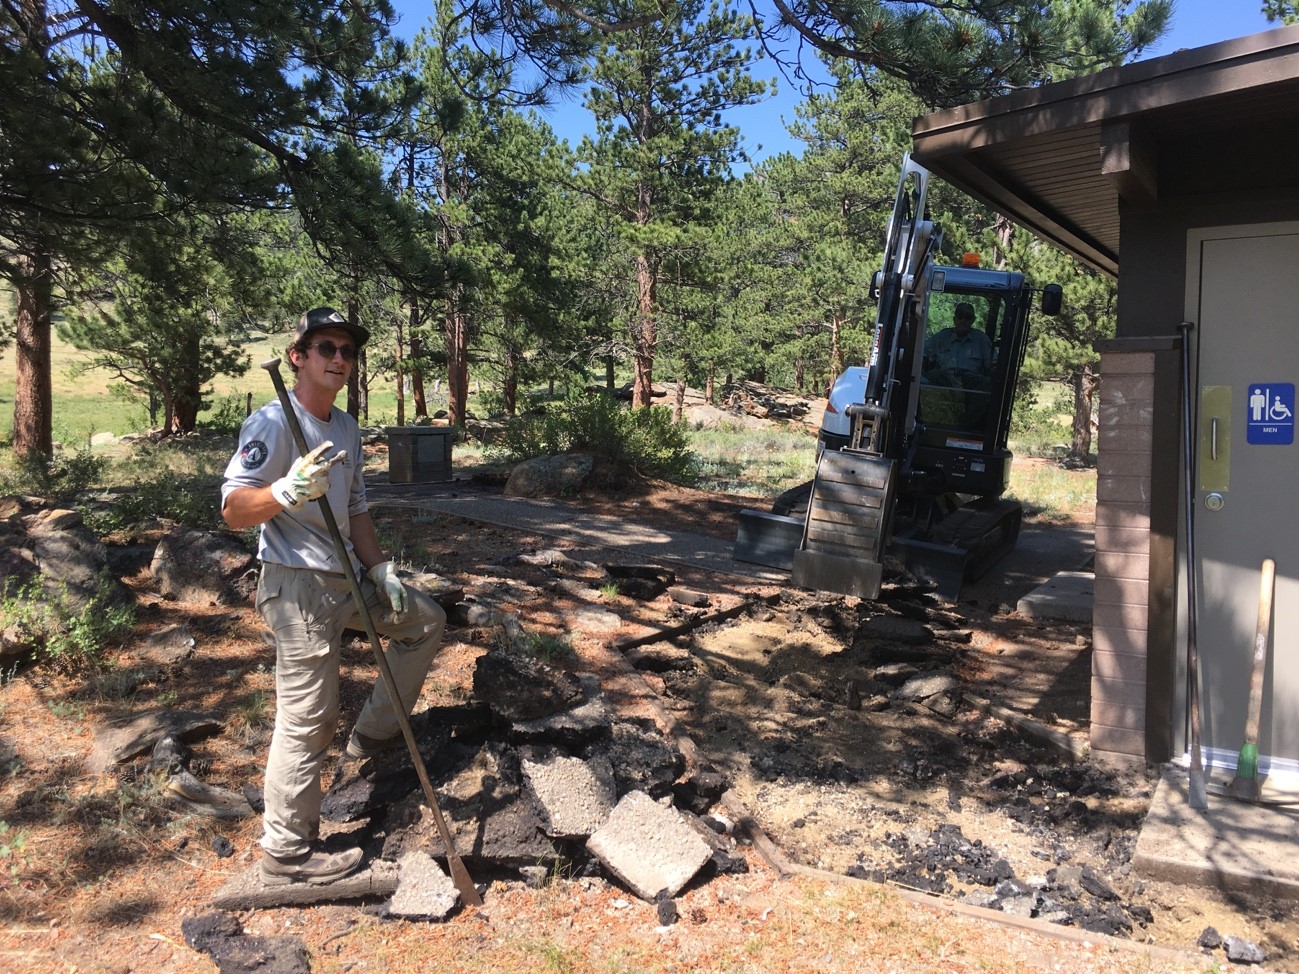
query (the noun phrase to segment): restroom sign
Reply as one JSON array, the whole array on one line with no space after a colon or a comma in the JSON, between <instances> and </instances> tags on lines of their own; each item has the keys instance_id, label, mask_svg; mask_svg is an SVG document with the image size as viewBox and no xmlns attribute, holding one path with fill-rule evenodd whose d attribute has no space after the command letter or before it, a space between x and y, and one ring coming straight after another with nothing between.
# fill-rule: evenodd
<instances>
[{"instance_id":1,"label":"restroom sign","mask_svg":"<svg viewBox=\"0 0 1299 974\"><path fill-rule=\"evenodd\" d=\"M1256 383L1248 386L1247 433L1247 442L1251 444L1268 445L1288 445L1294 442L1295 383Z\"/></svg>"}]
</instances>

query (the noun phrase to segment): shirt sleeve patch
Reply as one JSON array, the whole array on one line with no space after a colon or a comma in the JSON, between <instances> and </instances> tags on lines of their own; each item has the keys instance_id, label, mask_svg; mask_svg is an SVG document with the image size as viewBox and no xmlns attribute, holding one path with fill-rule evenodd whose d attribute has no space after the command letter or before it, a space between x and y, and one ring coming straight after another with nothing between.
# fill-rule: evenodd
<instances>
[{"instance_id":1,"label":"shirt sleeve patch","mask_svg":"<svg viewBox=\"0 0 1299 974\"><path fill-rule=\"evenodd\" d=\"M242 446L240 453L240 461L245 470L255 470L264 464L269 455L268 447L262 440L252 440Z\"/></svg>"}]
</instances>

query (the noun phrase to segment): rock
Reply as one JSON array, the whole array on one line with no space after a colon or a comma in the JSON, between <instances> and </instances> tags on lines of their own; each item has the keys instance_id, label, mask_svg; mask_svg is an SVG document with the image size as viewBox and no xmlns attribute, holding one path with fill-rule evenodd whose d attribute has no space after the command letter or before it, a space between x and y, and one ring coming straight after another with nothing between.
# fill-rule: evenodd
<instances>
[{"instance_id":1,"label":"rock","mask_svg":"<svg viewBox=\"0 0 1299 974\"><path fill-rule=\"evenodd\" d=\"M618 721L613 724L608 738L597 742L588 749L587 757L602 754L607 756L614 770L620 795L637 789L656 798L671 794L673 785L684 770L685 760L679 749L659 732L652 724L627 721Z\"/></svg>"},{"instance_id":2,"label":"rock","mask_svg":"<svg viewBox=\"0 0 1299 974\"><path fill-rule=\"evenodd\" d=\"M222 974L310 974L308 948L300 938L287 936L247 936L236 920L227 913L215 913L182 920L182 933L187 944L196 951L210 956Z\"/></svg>"},{"instance_id":3,"label":"rock","mask_svg":"<svg viewBox=\"0 0 1299 974\"><path fill-rule=\"evenodd\" d=\"M859 635L878 641L913 646L927 645L933 641L934 635L930 628L919 621L893 616L876 615L867 620L859 630Z\"/></svg>"},{"instance_id":4,"label":"rock","mask_svg":"<svg viewBox=\"0 0 1299 974\"><path fill-rule=\"evenodd\" d=\"M728 786L728 782L725 776L715 772L701 771L690 775L688 778L674 786L673 793L678 804L690 811L701 815L710 809L720 801Z\"/></svg>"},{"instance_id":5,"label":"rock","mask_svg":"<svg viewBox=\"0 0 1299 974\"><path fill-rule=\"evenodd\" d=\"M583 700L583 689L575 676L534 658L493 650L478 658L473 677L474 696L487 703L494 713L508 720L529 720L557 713L575 706Z\"/></svg>"},{"instance_id":6,"label":"rock","mask_svg":"<svg viewBox=\"0 0 1299 974\"><path fill-rule=\"evenodd\" d=\"M1223 944L1228 960L1233 963L1242 964L1263 964L1267 959L1267 954L1257 945L1252 942L1233 936L1229 935L1223 938Z\"/></svg>"},{"instance_id":7,"label":"rock","mask_svg":"<svg viewBox=\"0 0 1299 974\"><path fill-rule=\"evenodd\" d=\"M1036 911L1038 898L1036 894L1027 894L1019 896L1013 896L999 901L999 910L1010 915L1028 918L1032 917Z\"/></svg>"},{"instance_id":8,"label":"rock","mask_svg":"<svg viewBox=\"0 0 1299 974\"><path fill-rule=\"evenodd\" d=\"M149 636L140 646L137 654L141 659L159 666L169 666L183 661L192 656L196 647L196 640L189 625L185 623L178 623L156 631Z\"/></svg>"},{"instance_id":9,"label":"rock","mask_svg":"<svg viewBox=\"0 0 1299 974\"><path fill-rule=\"evenodd\" d=\"M217 716L198 712L175 710L159 710L139 714L126 724L96 729L94 743L86 762L88 772L97 774L153 749L160 739L170 736L189 743L219 733L225 725Z\"/></svg>"},{"instance_id":10,"label":"rock","mask_svg":"<svg viewBox=\"0 0 1299 974\"><path fill-rule=\"evenodd\" d=\"M608 564L603 566L617 588L619 595L641 601L651 601L667 591L676 581L675 573L648 566L628 566Z\"/></svg>"},{"instance_id":11,"label":"rock","mask_svg":"<svg viewBox=\"0 0 1299 974\"><path fill-rule=\"evenodd\" d=\"M159 542L150 567L160 594L169 599L199 604L239 604L248 602L256 588L255 558L235 536L179 527L168 532Z\"/></svg>"},{"instance_id":12,"label":"rock","mask_svg":"<svg viewBox=\"0 0 1299 974\"><path fill-rule=\"evenodd\" d=\"M515 466L504 488L504 496L521 497L554 497L574 494L579 491L594 469L594 457L584 454L535 457Z\"/></svg>"},{"instance_id":13,"label":"rock","mask_svg":"<svg viewBox=\"0 0 1299 974\"><path fill-rule=\"evenodd\" d=\"M458 854L466 859L485 860L512 867L556 863L560 858L559 848L545 834L540 810L525 789L518 753L507 744L491 740L474 754L471 761L437 788L439 802ZM383 847L383 858L399 859L408 852L422 848L435 856L444 852L440 833L426 805L422 791L416 790L392 807L383 824L388 835Z\"/></svg>"},{"instance_id":14,"label":"rock","mask_svg":"<svg viewBox=\"0 0 1299 974\"><path fill-rule=\"evenodd\" d=\"M1096 874L1090 866L1086 866L1081 869L1079 884L1085 891L1100 900L1109 901L1118 900L1118 895L1110 886Z\"/></svg>"},{"instance_id":15,"label":"rock","mask_svg":"<svg viewBox=\"0 0 1299 974\"><path fill-rule=\"evenodd\" d=\"M611 719L596 677L587 673L575 678L582 694L580 702L574 707L535 719L514 721L510 729L512 739L520 742L547 741L577 749L610 736Z\"/></svg>"},{"instance_id":16,"label":"rock","mask_svg":"<svg viewBox=\"0 0 1299 974\"><path fill-rule=\"evenodd\" d=\"M1198 946L1207 949L1216 949L1222 945L1222 937L1214 927L1208 926L1202 931L1197 940Z\"/></svg>"},{"instance_id":17,"label":"rock","mask_svg":"<svg viewBox=\"0 0 1299 974\"><path fill-rule=\"evenodd\" d=\"M674 602L691 607L706 607L711 603L708 594L679 586L675 586L668 589L667 595Z\"/></svg>"},{"instance_id":18,"label":"rock","mask_svg":"<svg viewBox=\"0 0 1299 974\"><path fill-rule=\"evenodd\" d=\"M400 574L403 584L417 589L427 595L444 609L449 611L464 599L464 588L435 573L425 571L417 572L402 572Z\"/></svg>"},{"instance_id":19,"label":"rock","mask_svg":"<svg viewBox=\"0 0 1299 974\"><path fill-rule=\"evenodd\" d=\"M52 600L64 603L70 612L77 613L93 602L108 606L125 605L131 601L130 592L115 579L105 582L108 566L108 550L85 525L81 514L74 510L44 507L37 498L5 498L0 527L0 571L13 590L41 576L43 592Z\"/></svg>"},{"instance_id":20,"label":"rock","mask_svg":"<svg viewBox=\"0 0 1299 974\"><path fill-rule=\"evenodd\" d=\"M949 694L959 690L960 682L950 673L940 672L916 676L909 680L896 691L894 695L898 700L922 701L940 694Z\"/></svg>"},{"instance_id":21,"label":"rock","mask_svg":"<svg viewBox=\"0 0 1299 974\"><path fill-rule=\"evenodd\" d=\"M552 874L549 868L542 866L525 866L518 867L519 877L526 887L536 890L544 889L550 881Z\"/></svg>"},{"instance_id":22,"label":"rock","mask_svg":"<svg viewBox=\"0 0 1299 974\"><path fill-rule=\"evenodd\" d=\"M900 686L920 672L916 667L910 663L900 662L895 662L876 667L872 673L872 679L894 686Z\"/></svg>"},{"instance_id":23,"label":"rock","mask_svg":"<svg viewBox=\"0 0 1299 974\"><path fill-rule=\"evenodd\" d=\"M623 620L618 614L610 611L593 607L581 607L574 612L569 621L569 629L574 632L597 633L612 633L621 627Z\"/></svg>"}]
</instances>

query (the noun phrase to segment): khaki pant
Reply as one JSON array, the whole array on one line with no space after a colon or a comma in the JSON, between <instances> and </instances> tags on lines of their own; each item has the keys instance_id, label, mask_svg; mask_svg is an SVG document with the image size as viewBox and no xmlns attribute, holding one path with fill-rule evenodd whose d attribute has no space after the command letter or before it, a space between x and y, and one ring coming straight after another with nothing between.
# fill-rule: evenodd
<instances>
[{"instance_id":1,"label":"khaki pant","mask_svg":"<svg viewBox=\"0 0 1299 974\"><path fill-rule=\"evenodd\" d=\"M306 852L318 832L322 794L321 771L338 725L341 635L345 628L365 629L353 602L349 585L344 576L264 563L255 604L276 638L276 719L265 773L263 850L282 858ZM390 621L388 605L368 577L358 579L377 632L389 637L386 658L408 716L419 694L446 625L442 608L424 594L408 587L408 609L398 624ZM354 727L359 733L383 740L401 734L383 678L378 674L374 688Z\"/></svg>"}]
</instances>

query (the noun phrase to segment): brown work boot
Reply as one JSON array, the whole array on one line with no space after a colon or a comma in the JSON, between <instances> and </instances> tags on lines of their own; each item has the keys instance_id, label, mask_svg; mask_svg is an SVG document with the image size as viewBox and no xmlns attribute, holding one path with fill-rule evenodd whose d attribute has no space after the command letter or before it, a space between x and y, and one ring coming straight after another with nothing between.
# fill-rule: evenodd
<instances>
[{"instance_id":1,"label":"brown work boot","mask_svg":"<svg viewBox=\"0 0 1299 974\"><path fill-rule=\"evenodd\" d=\"M348 758L363 760L374 758L392 750L403 743L403 737L399 734L387 739L373 738L353 730L350 735L345 748L345 754Z\"/></svg>"},{"instance_id":2,"label":"brown work boot","mask_svg":"<svg viewBox=\"0 0 1299 974\"><path fill-rule=\"evenodd\" d=\"M334 853L326 852L318 848L314 848L305 853L289 857L278 857L264 851L260 868L261 881L265 885L286 885L294 883L324 884L340 879L356 870L362 860L362 849L353 848Z\"/></svg>"}]
</instances>

